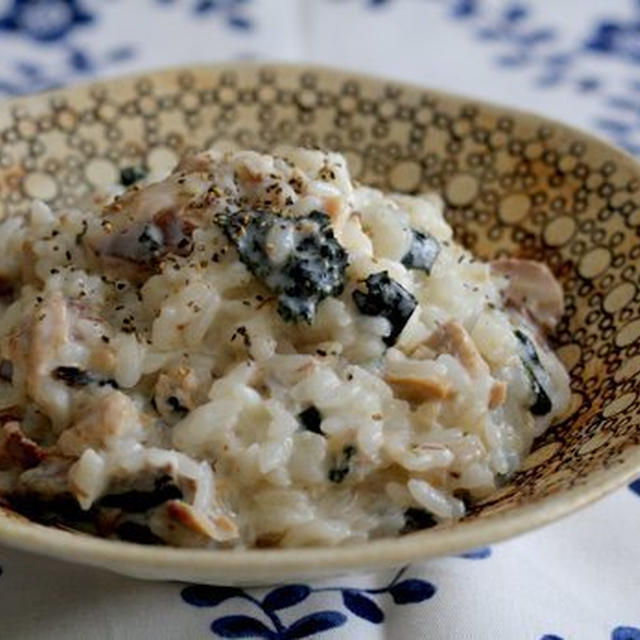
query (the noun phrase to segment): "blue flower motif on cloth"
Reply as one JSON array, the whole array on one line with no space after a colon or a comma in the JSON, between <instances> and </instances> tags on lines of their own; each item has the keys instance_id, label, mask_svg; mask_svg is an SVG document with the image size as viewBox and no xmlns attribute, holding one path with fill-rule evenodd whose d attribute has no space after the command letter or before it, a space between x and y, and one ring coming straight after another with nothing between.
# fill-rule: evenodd
<instances>
[{"instance_id":1,"label":"blue flower motif on cloth","mask_svg":"<svg viewBox=\"0 0 640 640\"><path fill-rule=\"evenodd\" d=\"M594 33L590 36L585 45L586 48L597 53L627 58L635 62L640 62L640 21L625 22L621 21L604 21L596 26Z\"/></svg>"},{"instance_id":2,"label":"blue flower motif on cloth","mask_svg":"<svg viewBox=\"0 0 640 640\"><path fill-rule=\"evenodd\" d=\"M128 60L133 57L135 49L131 46L125 45L118 46L103 53L95 53L83 48L64 45L62 52L63 56L61 62L53 68L47 65L27 59L18 59L8 66L9 75L5 74L0 75L0 94L17 95L35 91L41 91L61 87L76 76L90 76L107 67Z\"/></svg>"},{"instance_id":3,"label":"blue flower motif on cloth","mask_svg":"<svg viewBox=\"0 0 640 640\"><path fill-rule=\"evenodd\" d=\"M611 636L611 640L640 640L640 629L636 627L623 626L619 626L613 630Z\"/></svg>"},{"instance_id":4,"label":"blue flower motif on cloth","mask_svg":"<svg viewBox=\"0 0 640 640\"><path fill-rule=\"evenodd\" d=\"M471 24L474 34L479 40L499 46L501 51L495 58L496 64L505 68L515 68L529 67L535 71L534 83L541 88L556 86L570 77L569 73L581 47L563 47L560 41L560 35L557 28L537 21L532 10L533 5L521 2L488 3L482 0L456 0L450 9L450 14L454 19ZM570 80L578 91L592 91L600 86L597 77L580 75Z\"/></svg>"},{"instance_id":5,"label":"blue flower motif on cloth","mask_svg":"<svg viewBox=\"0 0 640 640\"><path fill-rule=\"evenodd\" d=\"M193 0L191 3L191 10L195 16L199 16L216 13L221 14L225 19L227 25L232 28L240 30L248 30L253 27L253 23L245 14L244 9L252 0ZM156 0L156 3L162 5L172 5L176 3L176 0Z\"/></svg>"},{"instance_id":6,"label":"blue flower motif on cloth","mask_svg":"<svg viewBox=\"0 0 640 640\"><path fill-rule=\"evenodd\" d=\"M32 54L28 56L22 54L11 60L5 60L0 82L0 94L13 95L56 88L65 84L77 76L93 75L109 66L128 60L134 55L134 47L125 43L100 51L90 46L74 44L75 28L89 26L94 27L99 19L95 11L89 11L80 0L10 0L0 12L0 30L19 38L34 41L37 46L32 48Z\"/></svg>"},{"instance_id":7,"label":"blue flower motif on cloth","mask_svg":"<svg viewBox=\"0 0 640 640\"><path fill-rule=\"evenodd\" d=\"M611 632L610 640L640 640L640 629L636 627L622 626L618 626ZM566 640L562 637L554 634L546 634L539 639L542 640Z\"/></svg>"},{"instance_id":8,"label":"blue flower motif on cloth","mask_svg":"<svg viewBox=\"0 0 640 640\"><path fill-rule=\"evenodd\" d=\"M608 110L596 120L596 125L620 146L634 154L640 154L640 84L638 80L632 79L618 91L607 96L604 102L604 107Z\"/></svg>"},{"instance_id":9,"label":"blue flower motif on cloth","mask_svg":"<svg viewBox=\"0 0 640 640\"><path fill-rule=\"evenodd\" d=\"M635 493L640 496L640 478L639 478L632 482L628 485L629 489Z\"/></svg>"},{"instance_id":10,"label":"blue flower motif on cloth","mask_svg":"<svg viewBox=\"0 0 640 640\"><path fill-rule=\"evenodd\" d=\"M491 556L492 552L490 547L481 547L462 553L457 557L475 560L486 559Z\"/></svg>"},{"instance_id":11,"label":"blue flower motif on cloth","mask_svg":"<svg viewBox=\"0 0 640 640\"><path fill-rule=\"evenodd\" d=\"M637 72L640 61L640 0L627 0L632 15L606 14L587 27L582 35L568 42L559 24L551 26L536 19L535 3L511 0L496 1L480 0L454 0L447 4L449 16L462 25L468 25L479 40L492 44L500 51L495 58L495 63L505 69L524 70L531 72L533 84L541 89L570 88L580 93L593 95L603 107L602 115L594 119L594 125L617 144L633 154L640 154L640 83ZM619 66L614 80L600 63L615 60ZM611 4L609 11L625 9L621 3Z\"/></svg>"},{"instance_id":12,"label":"blue flower motif on cloth","mask_svg":"<svg viewBox=\"0 0 640 640\"><path fill-rule=\"evenodd\" d=\"M314 611L290 622L285 623L281 612L307 600L315 594L324 593L340 594L341 608L354 615L373 624L382 624L386 615L376 599L388 595L396 605L416 604L431 599L436 592L436 587L428 581L416 578L403 578L407 567L396 573L392 580L384 587L376 589L363 589L355 587L321 587L315 588L305 584L291 584L274 588L260 598L245 590L236 587L193 585L184 588L180 594L187 604L197 607L215 607L230 599L241 599L255 606L262 619L246 615L227 615L215 618L210 625L212 632L223 638L265 638L271 640L278 640L304 638L345 625L349 619L344 612L334 609L325 609Z\"/></svg>"},{"instance_id":13,"label":"blue flower motif on cloth","mask_svg":"<svg viewBox=\"0 0 640 640\"><path fill-rule=\"evenodd\" d=\"M39 42L50 42L62 39L72 30L78 26L87 24L93 21L94 16L84 9L78 0L12 0L8 9L0 18L0 30L18 33Z\"/></svg>"}]
</instances>

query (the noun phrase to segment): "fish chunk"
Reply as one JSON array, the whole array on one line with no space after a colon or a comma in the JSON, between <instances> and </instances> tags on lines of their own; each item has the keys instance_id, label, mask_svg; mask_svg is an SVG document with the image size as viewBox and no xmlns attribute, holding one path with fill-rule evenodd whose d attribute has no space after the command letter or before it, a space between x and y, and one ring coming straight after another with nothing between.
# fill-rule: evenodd
<instances>
[{"instance_id":1,"label":"fish chunk","mask_svg":"<svg viewBox=\"0 0 640 640\"><path fill-rule=\"evenodd\" d=\"M64 454L80 456L85 449L90 448L99 450L108 449L117 439L128 437L135 440L141 429L138 417L138 411L133 402L128 396L119 391L112 391L101 397L87 407L79 419L61 434L58 440L57 446Z\"/></svg>"},{"instance_id":2,"label":"fish chunk","mask_svg":"<svg viewBox=\"0 0 640 640\"><path fill-rule=\"evenodd\" d=\"M546 265L536 261L511 258L504 258L490 262L492 271L508 278L508 284L504 290L505 301L518 309L525 309L539 325L546 329L553 329L563 315L564 309L564 300L562 287Z\"/></svg>"}]
</instances>

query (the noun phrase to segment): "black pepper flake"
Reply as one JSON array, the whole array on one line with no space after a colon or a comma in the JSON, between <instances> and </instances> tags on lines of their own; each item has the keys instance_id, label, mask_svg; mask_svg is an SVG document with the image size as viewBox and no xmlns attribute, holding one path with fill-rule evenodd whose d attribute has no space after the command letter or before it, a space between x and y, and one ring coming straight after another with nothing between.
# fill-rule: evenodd
<instances>
[{"instance_id":1,"label":"black pepper flake","mask_svg":"<svg viewBox=\"0 0 640 640\"><path fill-rule=\"evenodd\" d=\"M110 338L108 336L104 335L100 337L102 341L103 342L107 344L110 343Z\"/></svg>"},{"instance_id":2,"label":"black pepper flake","mask_svg":"<svg viewBox=\"0 0 640 640\"><path fill-rule=\"evenodd\" d=\"M82 229L75 237L75 243L76 245L80 244L82 240L86 234L88 229L88 223L86 220L82 220Z\"/></svg>"},{"instance_id":3,"label":"black pepper flake","mask_svg":"<svg viewBox=\"0 0 640 640\"><path fill-rule=\"evenodd\" d=\"M70 251L67 250L65 253L65 255L66 259L70 261L72 259L72 255Z\"/></svg>"},{"instance_id":4,"label":"black pepper flake","mask_svg":"<svg viewBox=\"0 0 640 640\"><path fill-rule=\"evenodd\" d=\"M232 343L239 334L243 339L244 344L247 349L251 347L251 340L247 328L244 326L239 326L233 334L231 338Z\"/></svg>"},{"instance_id":5,"label":"black pepper flake","mask_svg":"<svg viewBox=\"0 0 640 640\"><path fill-rule=\"evenodd\" d=\"M365 282L367 293L357 290L353 291L353 299L359 311L365 315L385 317L391 325L390 332L383 340L387 346L391 346L395 343L417 306L417 299L399 283L389 277L387 270L367 276Z\"/></svg>"},{"instance_id":6,"label":"black pepper flake","mask_svg":"<svg viewBox=\"0 0 640 640\"><path fill-rule=\"evenodd\" d=\"M305 430L321 435L325 435L320 428L322 420L322 417L318 409L312 405L298 414L298 420Z\"/></svg>"}]
</instances>

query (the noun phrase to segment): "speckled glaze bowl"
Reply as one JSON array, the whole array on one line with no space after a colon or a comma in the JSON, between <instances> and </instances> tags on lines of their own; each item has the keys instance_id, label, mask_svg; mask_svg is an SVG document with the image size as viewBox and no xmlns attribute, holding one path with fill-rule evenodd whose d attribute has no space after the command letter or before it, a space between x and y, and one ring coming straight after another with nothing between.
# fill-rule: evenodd
<instances>
[{"instance_id":1,"label":"speckled glaze bowl","mask_svg":"<svg viewBox=\"0 0 640 640\"><path fill-rule=\"evenodd\" d=\"M163 71L9 101L0 106L0 208L4 216L26 209L31 198L42 198L55 208L74 204L95 190L116 182L120 167L143 163L158 174L171 167L180 155L223 140L242 147L267 148L281 142L335 149L346 153L352 174L363 183L410 193L432 189L444 195L450 220L460 240L484 259L509 253L546 261L564 286L568 310L555 335L558 352L571 373L573 394L570 416L539 439L518 475L456 525L349 547L283 550L211 551L150 547L99 539L41 526L0 508L0 543L148 579L179 579L234 584L271 583L388 566L483 545L538 527L593 501L629 480L640 468L640 405L637 401L640 382L640 166L628 155L585 133L534 115L371 77L318 68L280 65L262 66L244 64Z\"/></svg>"}]
</instances>

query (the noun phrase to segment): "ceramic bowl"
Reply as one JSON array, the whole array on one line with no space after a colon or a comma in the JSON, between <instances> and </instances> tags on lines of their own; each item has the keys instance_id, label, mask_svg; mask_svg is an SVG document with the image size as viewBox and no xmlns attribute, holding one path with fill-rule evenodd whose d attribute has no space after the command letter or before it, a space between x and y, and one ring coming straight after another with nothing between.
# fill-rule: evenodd
<instances>
[{"instance_id":1,"label":"ceramic bowl","mask_svg":"<svg viewBox=\"0 0 640 640\"><path fill-rule=\"evenodd\" d=\"M443 196L458 239L484 259L512 253L545 261L562 281L568 310L555 335L557 351L571 373L573 394L569 417L543 435L513 479L454 526L345 547L278 550L213 551L150 547L105 540L38 525L6 510L0 512L0 543L140 577L234 584L271 583L390 566L476 547L527 531L574 511L628 481L640 468L640 405L637 401L640 376L640 241L640 166L631 157L586 133L534 115L382 79L315 67L241 64L162 71L12 100L0 105L0 207L4 216L25 210L32 198L42 198L55 209L75 204L95 190L116 182L120 167L143 163L158 174L171 167L181 155L223 140L235 146L267 149L280 142L339 150L346 155L352 173L360 182L406 193L435 190Z\"/></svg>"}]
</instances>

